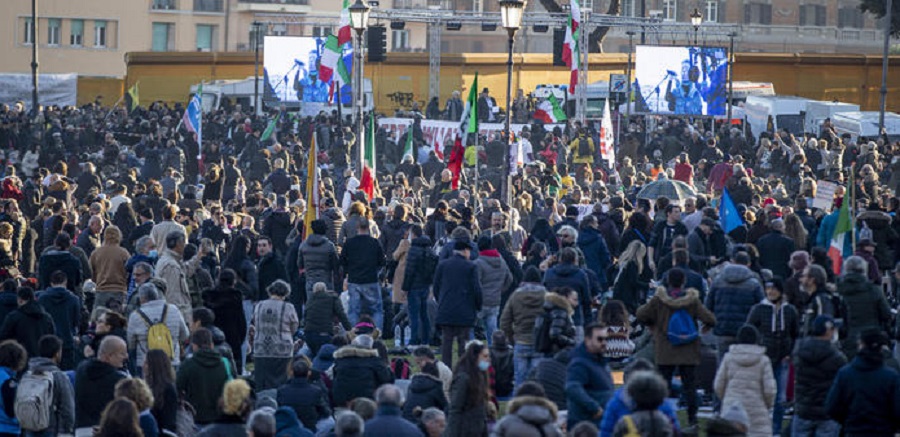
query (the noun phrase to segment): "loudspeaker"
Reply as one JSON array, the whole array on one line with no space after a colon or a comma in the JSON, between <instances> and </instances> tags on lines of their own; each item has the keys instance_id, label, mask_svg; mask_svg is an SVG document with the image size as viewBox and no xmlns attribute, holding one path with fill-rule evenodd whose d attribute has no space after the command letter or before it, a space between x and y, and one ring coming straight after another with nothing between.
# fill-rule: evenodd
<instances>
[{"instance_id":1,"label":"loudspeaker","mask_svg":"<svg viewBox=\"0 0 900 437\"><path fill-rule=\"evenodd\" d=\"M566 32L566 28L555 28L553 31L553 65L556 66L566 66L566 65L562 58L563 47L565 39Z\"/></svg>"},{"instance_id":2,"label":"loudspeaker","mask_svg":"<svg viewBox=\"0 0 900 437\"><path fill-rule=\"evenodd\" d=\"M383 26L371 26L367 32L367 39L368 53L367 62L382 62L385 60L386 48L386 28Z\"/></svg>"}]
</instances>

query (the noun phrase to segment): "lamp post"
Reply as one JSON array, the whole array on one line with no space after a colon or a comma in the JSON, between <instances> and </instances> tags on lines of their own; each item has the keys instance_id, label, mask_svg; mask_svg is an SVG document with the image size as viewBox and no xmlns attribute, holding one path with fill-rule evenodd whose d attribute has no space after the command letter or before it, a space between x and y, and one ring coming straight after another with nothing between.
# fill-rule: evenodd
<instances>
[{"instance_id":1,"label":"lamp post","mask_svg":"<svg viewBox=\"0 0 900 437\"><path fill-rule=\"evenodd\" d=\"M35 117L38 113L39 98L38 93L38 44L37 37L38 33L37 4L37 0L32 0L32 12L31 17L32 27L31 31L32 53L32 59L31 63L33 87L32 94L32 110Z\"/></svg>"},{"instance_id":2,"label":"lamp post","mask_svg":"<svg viewBox=\"0 0 900 437\"><path fill-rule=\"evenodd\" d=\"M626 94L627 92L626 101L626 124L630 122L630 114L632 102L632 55L634 47L634 41L635 31L630 30L625 33L629 38L629 44L628 61L626 71L628 80Z\"/></svg>"},{"instance_id":3,"label":"lamp post","mask_svg":"<svg viewBox=\"0 0 900 437\"><path fill-rule=\"evenodd\" d=\"M735 57L734 52L734 41L737 35L737 32L732 32L728 34L730 40L729 49L728 81L728 91L727 114L727 122L730 126L732 122L733 89L733 77Z\"/></svg>"},{"instance_id":4,"label":"lamp post","mask_svg":"<svg viewBox=\"0 0 900 437\"><path fill-rule=\"evenodd\" d=\"M356 2L348 8L351 24L356 33L357 45L354 51L356 59L355 64L356 74L354 74L356 83L355 92L353 99L355 107L357 119L357 141L358 151L357 172L361 174L364 164L364 147L365 135L364 137L363 104L364 97L363 86L363 35L367 28L370 8L363 0L356 0Z\"/></svg>"},{"instance_id":5,"label":"lamp post","mask_svg":"<svg viewBox=\"0 0 900 437\"><path fill-rule=\"evenodd\" d=\"M694 9L690 16L691 23L694 29L694 46L698 45L698 35L699 29L702 23L703 17L701 13L698 8L694 8Z\"/></svg>"},{"instance_id":6,"label":"lamp post","mask_svg":"<svg viewBox=\"0 0 900 437\"><path fill-rule=\"evenodd\" d=\"M526 2L521 0L500 0L501 20L502 27L507 30L508 34L507 86L506 103L506 113L505 126L506 144L503 171L503 176L501 180L501 197L504 202L511 204L510 194L511 195L510 181L511 165L511 153L513 145L513 137L511 134L511 119L512 99L511 95L512 83L513 54L515 35L521 26Z\"/></svg>"},{"instance_id":7,"label":"lamp post","mask_svg":"<svg viewBox=\"0 0 900 437\"><path fill-rule=\"evenodd\" d=\"M253 33L254 37L254 42L253 40L255 54L254 77L254 96L253 109L255 114L260 114L259 95L259 36L262 23L257 21L253 21L252 24L254 31Z\"/></svg>"},{"instance_id":8,"label":"lamp post","mask_svg":"<svg viewBox=\"0 0 900 437\"><path fill-rule=\"evenodd\" d=\"M886 0L886 13L884 21L885 24L882 69L882 78L880 91L879 132L885 128L885 115L888 89L887 84L888 71L890 48L890 40L892 21L893 4L892 0Z\"/></svg>"}]
</instances>

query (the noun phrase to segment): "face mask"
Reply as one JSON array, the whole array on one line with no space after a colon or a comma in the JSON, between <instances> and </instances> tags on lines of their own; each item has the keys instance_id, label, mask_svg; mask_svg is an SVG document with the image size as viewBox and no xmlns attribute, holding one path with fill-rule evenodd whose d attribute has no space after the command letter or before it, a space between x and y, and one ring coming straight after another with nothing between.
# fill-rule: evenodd
<instances>
[{"instance_id":1,"label":"face mask","mask_svg":"<svg viewBox=\"0 0 900 437\"><path fill-rule=\"evenodd\" d=\"M149 252L148 256L152 258L157 258L158 256L158 251L155 249Z\"/></svg>"},{"instance_id":2,"label":"face mask","mask_svg":"<svg viewBox=\"0 0 900 437\"><path fill-rule=\"evenodd\" d=\"M490 366L490 362L483 361L479 361L479 365L478 363L479 370L483 371L487 371Z\"/></svg>"}]
</instances>

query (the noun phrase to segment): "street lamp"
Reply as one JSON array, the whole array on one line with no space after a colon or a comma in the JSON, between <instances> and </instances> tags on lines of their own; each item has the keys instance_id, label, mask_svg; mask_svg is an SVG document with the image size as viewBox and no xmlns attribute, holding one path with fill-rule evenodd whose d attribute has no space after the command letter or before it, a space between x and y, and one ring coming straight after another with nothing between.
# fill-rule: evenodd
<instances>
[{"instance_id":1,"label":"street lamp","mask_svg":"<svg viewBox=\"0 0 900 437\"><path fill-rule=\"evenodd\" d=\"M355 74L356 82L354 101L357 118L357 140L358 152L357 171L361 174L364 163L364 138L363 103L364 98L363 85L363 35L368 26L369 13L371 9L363 0L356 0L356 2L348 8L352 28L356 31L357 43L354 52L356 56L355 67L357 74Z\"/></svg>"},{"instance_id":2,"label":"street lamp","mask_svg":"<svg viewBox=\"0 0 900 437\"><path fill-rule=\"evenodd\" d=\"M691 23L694 29L694 45L696 46L698 43L698 32L700 27L702 23L703 17L701 13L698 8L694 8L694 9L690 16Z\"/></svg>"},{"instance_id":3,"label":"street lamp","mask_svg":"<svg viewBox=\"0 0 900 437\"><path fill-rule=\"evenodd\" d=\"M37 1L38 0L32 0L31 29L32 57L31 67L32 73L32 82L33 86L32 95L32 112L35 117L38 113L39 98L38 87L38 40L37 42L38 33Z\"/></svg>"},{"instance_id":4,"label":"street lamp","mask_svg":"<svg viewBox=\"0 0 900 437\"><path fill-rule=\"evenodd\" d=\"M626 93L627 93L626 102L626 123L630 123L630 117L632 97L632 59L634 47L634 37L636 33L631 30L625 32L629 39L629 44L628 61L626 70L628 81Z\"/></svg>"},{"instance_id":5,"label":"street lamp","mask_svg":"<svg viewBox=\"0 0 900 437\"><path fill-rule=\"evenodd\" d=\"M511 175L511 153L513 145L513 137L511 134L511 112L512 106L511 97L513 58L513 54L515 35L521 26L526 3L521 0L500 0L501 22L502 27L507 30L508 34L507 86L506 105L505 133L506 137L506 146L504 164L503 169L504 173L501 181L501 197L504 202L511 205L510 173Z\"/></svg>"},{"instance_id":6,"label":"street lamp","mask_svg":"<svg viewBox=\"0 0 900 437\"><path fill-rule=\"evenodd\" d=\"M727 114L728 126L731 126L732 120L733 94L733 77L735 58L734 40L739 35L735 32L730 32L728 35L730 41L729 48L728 77L728 91Z\"/></svg>"},{"instance_id":7,"label":"street lamp","mask_svg":"<svg viewBox=\"0 0 900 437\"><path fill-rule=\"evenodd\" d=\"M260 115L259 94L259 36L262 23L258 21L253 21L252 24L254 31L253 33L254 37L255 65L254 74L254 96L253 109L254 113Z\"/></svg>"}]
</instances>

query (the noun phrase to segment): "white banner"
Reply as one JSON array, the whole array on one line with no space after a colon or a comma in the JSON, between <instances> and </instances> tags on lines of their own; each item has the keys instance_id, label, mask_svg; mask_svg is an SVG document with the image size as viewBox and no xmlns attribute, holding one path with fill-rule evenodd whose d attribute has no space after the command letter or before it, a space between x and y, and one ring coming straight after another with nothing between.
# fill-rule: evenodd
<instances>
[{"instance_id":1,"label":"white banner","mask_svg":"<svg viewBox=\"0 0 900 437\"><path fill-rule=\"evenodd\" d=\"M834 196L837 186L835 183L827 181L820 181L817 183L816 196L813 200L811 207L820 209L824 211L829 211L834 203Z\"/></svg>"},{"instance_id":2,"label":"white banner","mask_svg":"<svg viewBox=\"0 0 900 437\"><path fill-rule=\"evenodd\" d=\"M38 74L39 104L46 106L52 105L65 106L73 106L77 104L77 84L78 78L77 74ZM30 109L32 100L32 76L28 74L0 74L0 103L13 104L20 100L24 102L26 108Z\"/></svg>"},{"instance_id":3,"label":"white banner","mask_svg":"<svg viewBox=\"0 0 900 437\"><path fill-rule=\"evenodd\" d=\"M432 120L422 120L421 124L424 140L442 153L447 140L454 140L459 130L460 122ZM379 126L386 128L388 137L397 142L413 122L413 119L405 118L382 118L378 120ZM493 135L499 135L504 128L504 123L480 123L479 128L479 133L489 138ZM519 135L526 124L511 124L511 129L515 135ZM563 124L544 125L546 130L551 131L557 126L564 128Z\"/></svg>"}]
</instances>

